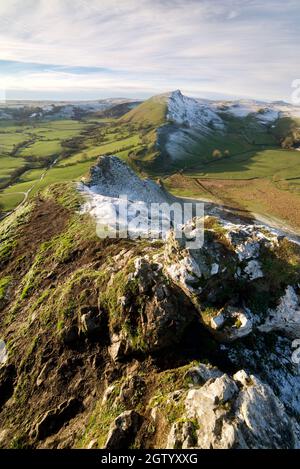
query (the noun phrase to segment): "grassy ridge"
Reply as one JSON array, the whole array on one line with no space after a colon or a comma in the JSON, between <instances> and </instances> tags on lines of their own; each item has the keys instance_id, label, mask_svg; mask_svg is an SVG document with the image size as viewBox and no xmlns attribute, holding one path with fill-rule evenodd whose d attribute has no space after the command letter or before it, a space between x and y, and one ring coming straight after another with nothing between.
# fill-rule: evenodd
<instances>
[{"instance_id":1,"label":"grassy ridge","mask_svg":"<svg viewBox=\"0 0 300 469\"><path fill-rule=\"evenodd\" d=\"M162 95L151 98L132 110L119 120L120 122L127 123L132 123L137 124L141 126L159 126L164 124L166 120L167 109L166 96Z\"/></svg>"}]
</instances>

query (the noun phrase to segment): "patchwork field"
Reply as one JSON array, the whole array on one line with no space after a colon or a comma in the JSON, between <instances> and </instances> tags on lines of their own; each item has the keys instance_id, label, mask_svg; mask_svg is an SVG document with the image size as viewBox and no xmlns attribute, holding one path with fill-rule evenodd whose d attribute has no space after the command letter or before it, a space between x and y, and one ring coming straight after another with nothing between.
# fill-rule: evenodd
<instances>
[{"instance_id":1,"label":"patchwork field","mask_svg":"<svg viewBox=\"0 0 300 469\"><path fill-rule=\"evenodd\" d=\"M229 157L203 165L202 170L194 171L190 170L183 173L178 173L164 179L164 181L168 189L174 194L188 197L201 198L223 204L241 211L245 211L282 220L295 229L300 230L300 152L291 150L272 149Z\"/></svg>"},{"instance_id":2,"label":"patchwork field","mask_svg":"<svg viewBox=\"0 0 300 469\"><path fill-rule=\"evenodd\" d=\"M55 182L74 180L80 179L89 169L99 156L105 154L115 154L126 160L128 159L130 154L143 148L142 133L131 124L119 123L117 119L106 119L93 118L82 121L64 120L27 125L14 125L2 122L0 126L0 208L1 212L9 212L21 203L34 195L41 189Z\"/></svg>"},{"instance_id":3,"label":"patchwork field","mask_svg":"<svg viewBox=\"0 0 300 469\"><path fill-rule=\"evenodd\" d=\"M193 144L181 145L179 159L174 162L165 152L163 138L158 142L157 128L164 123L166 108L159 99L147 102L120 118L101 118L94 116L79 121L71 120L44 121L32 123L14 124L2 121L0 125L0 209L2 213L10 211L48 185L55 182L77 180L84 176L100 155L114 154L127 161L142 174L162 178L167 188L175 195L214 201L245 213L249 212L279 220L295 229L300 230L300 151L280 148L279 139L290 129L291 121L283 119L274 126L262 126L250 116L244 119L238 119L232 116L223 116L227 126L227 135L216 132L196 137ZM219 151L217 157L213 155L214 148Z\"/></svg>"}]
</instances>

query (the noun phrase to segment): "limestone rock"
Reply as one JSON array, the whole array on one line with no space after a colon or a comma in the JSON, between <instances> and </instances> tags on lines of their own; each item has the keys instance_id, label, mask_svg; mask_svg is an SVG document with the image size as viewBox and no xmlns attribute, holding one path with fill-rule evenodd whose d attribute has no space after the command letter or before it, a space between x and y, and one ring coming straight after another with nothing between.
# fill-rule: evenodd
<instances>
[{"instance_id":1,"label":"limestone rock","mask_svg":"<svg viewBox=\"0 0 300 469\"><path fill-rule=\"evenodd\" d=\"M166 348L178 343L185 329L193 319L193 308L187 297L179 290L171 289L169 295L162 297L160 291L162 286L158 286L154 291L154 295L152 299L146 303L143 316L141 317L140 328L141 334L146 348L150 351L155 351Z\"/></svg>"},{"instance_id":2,"label":"limestone rock","mask_svg":"<svg viewBox=\"0 0 300 469\"><path fill-rule=\"evenodd\" d=\"M0 367L6 364L8 360L8 353L6 345L4 341L2 340L0 340Z\"/></svg>"},{"instance_id":3,"label":"limestone rock","mask_svg":"<svg viewBox=\"0 0 300 469\"><path fill-rule=\"evenodd\" d=\"M261 266L258 260L252 260L248 262L244 270L250 280L255 280L264 277L263 270L262 272Z\"/></svg>"},{"instance_id":4,"label":"limestone rock","mask_svg":"<svg viewBox=\"0 0 300 469\"><path fill-rule=\"evenodd\" d=\"M54 360L49 360L43 367L40 372L37 378L36 383L39 388L47 379L49 373L54 365Z\"/></svg>"},{"instance_id":5,"label":"limestone rock","mask_svg":"<svg viewBox=\"0 0 300 469\"><path fill-rule=\"evenodd\" d=\"M150 353L167 348L178 343L186 328L195 317L195 311L191 301L183 291L169 281L161 271L160 265L150 260L147 255L143 258L139 257L135 261L135 271L132 277L138 280L140 299L131 293L130 301L123 307L123 316L115 322L113 328L110 332L111 344L109 352L113 360L117 361L137 350ZM133 280L129 278L129 283ZM140 303L142 299L142 307Z\"/></svg>"},{"instance_id":6,"label":"limestone rock","mask_svg":"<svg viewBox=\"0 0 300 469\"><path fill-rule=\"evenodd\" d=\"M297 437L294 431L293 422L287 414L282 404L274 394L270 387L262 383L254 377L251 378L253 385L248 385L244 387L239 394L235 404L235 413L237 421L237 428L242 434L249 448L264 449L268 448L285 449L291 449L297 447Z\"/></svg>"},{"instance_id":7,"label":"limestone rock","mask_svg":"<svg viewBox=\"0 0 300 469\"><path fill-rule=\"evenodd\" d=\"M112 385L108 386L105 391L102 398L102 405L108 404L107 403L113 394L116 387L113 383Z\"/></svg>"},{"instance_id":8,"label":"limestone rock","mask_svg":"<svg viewBox=\"0 0 300 469\"><path fill-rule=\"evenodd\" d=\"M219 265L217 263L213 263L211 267L211 275L215 275L219 273Z\"/></svg>"},{"instance_id":9,"label":"limestone rock","mask_svg":"<svg viewBox=\"0 0 300 469\"><path fill-rule=\"evenodd\" d=\"M113 361L116 362L123 358L126 352L126 342L124 338L123 338L121 334L120 335L116 334L112 334L111 337L111 344L108 349L110 355Z\"/></svg>"},{"instance_id":10,"label":"limestone rock","mask_svg":"<svg viewBox=\"0 0 300 469\"><path fill-rule=\"evenodd\" d=\"M191 447L203 449L256 448L297 448L299 443L293 420L287 414L282 404L268 385L264 384L252 375L248 376L242 369L231 378L225 374L214 379L208 380L202 387L190 389L185 400L185 411L181 418L173 424L167 439L167 445L170 449L187 448ZM190 424L183 425L182 421Z\"/></svg>"},{"instance_id":11,"label":"limestone rock","mask_svg":"<svg viewBox=\"0 0 300 469\"><path fill-rule=\"evenodd\" d=\"M212 329L217 330L221 328L224 324L226 319L222 313L220 313L212 318L211 317L210 325Z\"/></svg>"},{"instance_id":12,"label":"limestone rock","mask_svg":"<svg viewBox=\"0 0 300 469\"><path fill-rule=\"evenodd\" d=\"M117 402L122 404L134 406L138 403L145 392L146 388L146 385L144 380L141 376L137 375L133 375L128 377L122 385L120 391Z\"/></svg>"},{"instance_id":13,"label":"limestone rock","mask_svg":"<svg viewBox=\"0 0 300 469\"><path fill-rule=\"evenodd\" d=\"M233 380L234 378L235 382L242 386L246 387L247 385L251 384L251 377L244 371L246 370L239 370L238 372L233 375Z\"/></svg>"},{"instance_id":14,"label":"limestone rock","mask_svg":"<svg viewBox=\"0 0 300 469\"><path fill-rule=\"evenodd\" d=\"M185 375L185 379L186 379L194 385L198 385L203 384L207 381L213 378L216 378L222 376L222 372L217 368L206 364L200 363L199 365L192 367L187 371Z\"/></svg>"},{"instance_id":15,"label":"limestone rock","mask_svg":"<svg viewBox=\"0 0 300 469\"><path fill-rule=\"evenodd\" d=\"M231 342L246 336L252 332L253 326L253 320L250 312L245 309L235 307L227 306L220 311L217 316L212 318L209 325L213 331L214 334L217 339L223 342Z\"/></svg>"},{"instance_id":16,"label":"limestone rock","mask_svg":"<svg viewBox=\"0 0 300 469\"><path fill-rule=\"evenodd\" d=\"M197 440L195 434L195 424L191 421L178 421L180 422L175 422L172 426L167 440L166 449L189 449L195 447L197 444Z\"/></svg>"},{"instance_id":17,"label":"limestone rock","mask_svg":"<svg viewBox=\"0 0 300 469\"><path fill-rule=\"evenodd\" d=\"M288 286L278 305L276 309L269 309L267 318L263 324L259 326L259 330L264 332L268 332L274 330L280 331L286 334L292 338L300 338L300 301L298 296L292 286Z\"/></svg>"},{"instance_id":18,"label":"limestone rock","mask_svg":"<svg viewBox=\"0 0 300 469\"><path fill-rule=\"evenodd\" d=\"M98 444L97 439L92 439L94 440L91 440L87 446L87 449L98 449Z\"/></svg>"},{"instance_id":19,"label":"limestone rock","mask_svg":"<svg viewBox=\"0 0 300 469\"><path fill-rule=\"evenodd\" d=\"M149 292L149 290L154 284L155 275L154 272L155 272L153 268L146 258L140 257L136 259L134 263L135 267L134 278L138 278L139 284L139 289L141 293L145 293Z\"/></svg>"},{"instance_id":20,"label":"limestone rock","mask_svg":"<svg viewBox=\"0 0 300 469\"><path fill-rule=\"evenodd\" d=\"M128 449L131 443L133 442L142 422L142 418L136 411L131 410L124 412L118 416L111 426L104 448L110 450Z\"/></svg>"},{"instance_id":21,"label":"limestone rock","mask_svg":"<svg viewBox=\"0 0 300 469\"><path fill-rule=\"evenodd\" d=\"M82 315L80 319L81 327L81 331L91 337L98 335L101 331L101 318L99 315L95 315L95 313L91 311L88 311L88 312Z\"/></svg>"}]
</instances>

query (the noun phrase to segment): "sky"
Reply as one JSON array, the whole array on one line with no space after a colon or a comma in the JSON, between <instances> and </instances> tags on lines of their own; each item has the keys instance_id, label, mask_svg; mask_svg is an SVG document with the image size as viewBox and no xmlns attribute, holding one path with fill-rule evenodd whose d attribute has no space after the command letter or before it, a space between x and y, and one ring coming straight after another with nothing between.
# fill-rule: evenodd
<instances>
[{"instance_id":1,"label":"sky","mask_svg":"<svg viewBox=\"0 0 300 469\"><path fill-rule=\"evenodd\" d=\"M299 48L300 40L300 0L80 0L0 0L0 99L50 99L83 100L112 97L146 98L153 95L179 89L185 94L213 99L250 98L265 100L290 100L292 91L291 85L293 80L300 78Z\"/></svg>"}]
</instances>

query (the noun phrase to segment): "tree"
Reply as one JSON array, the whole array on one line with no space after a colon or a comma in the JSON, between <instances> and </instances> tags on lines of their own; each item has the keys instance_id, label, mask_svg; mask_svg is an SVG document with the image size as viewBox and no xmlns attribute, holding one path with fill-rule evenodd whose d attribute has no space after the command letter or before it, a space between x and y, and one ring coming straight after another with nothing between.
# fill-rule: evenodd
<instances>
[{"instance_id":1,"label":"tree","mask_svg":"<svg viewBox=\"0 0 300 469\"><path fill-rule=\"evenodd\" d=\"M220 158L222 155L221 151L217 149L215 149L212 154L213 157L216 158Z\"/></svg>"},{"instance_id":2,"label":"tree","mask_svg":"<svg viewBox=\"0 0 300 469\"><path fill-rule=\"evenodd\" d=\"M292 149L294 145L294 140L292 136L288 136L282 141L281 145L283 149Z\"/></svg>"},{"instance_id":3,"label":"tree","mask_svg":"<svg viewBox=\"0 0 300 469\"><path fill-rule=\"evenodd\" d=\"M229 155L230 157L230 153L229 150L225 150L224 152L224 156L228 157Z\"/></svg>"}]
</instances>

